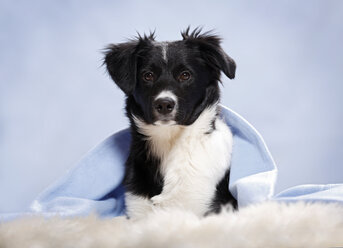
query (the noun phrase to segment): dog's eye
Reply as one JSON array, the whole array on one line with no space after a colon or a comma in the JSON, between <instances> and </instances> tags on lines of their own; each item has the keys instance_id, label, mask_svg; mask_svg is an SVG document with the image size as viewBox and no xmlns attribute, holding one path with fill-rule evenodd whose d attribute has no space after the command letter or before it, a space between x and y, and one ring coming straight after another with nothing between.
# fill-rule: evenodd
<instances>
[{"instance_id":1,"label":"dog's eye","mask_svg":"<svg viewBox=\"0 0 343 248\"><path fill-rule=\"evenodd\" d=\"M189 80L191 76L190 72L186 71L182 71L184 72L181 72L178 78L178 79L180 82Z\"/></svg>"},{"instance_id":2,"label":"dog's eye","mask_svg":"<svg viewBox=\"0 0 343 248\"><path fill-rule=\"evenodd\" d=\"M154 79L154 74L151 72L147 72L143 74L143 79L148 82L152 82Z\"/></svg>"}]
</instances>

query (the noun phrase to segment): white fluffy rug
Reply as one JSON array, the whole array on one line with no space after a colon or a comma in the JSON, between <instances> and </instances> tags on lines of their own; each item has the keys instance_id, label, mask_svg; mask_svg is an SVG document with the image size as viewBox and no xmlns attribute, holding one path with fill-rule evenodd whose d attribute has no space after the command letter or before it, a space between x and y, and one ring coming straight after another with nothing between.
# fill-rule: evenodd
<instances>
[{"instance_id":1,"label":"white fluffy rug","mask_svg":"<svg viewBox=\"0 0 343 248\"><path fill-rule=\"evenodd\" d=\"M60 218L45 219L41 217L31 217L0 224L0 247L32 247L36 248L45 247L160 247L276 247L343 247L343 206L331 204L306 204L302 203L290 204L264 203L241 209L238 213L227 209L220 214L203 218L199 218L190 213L180 212L157 212L137 221L128 220L124 217L102 220L95 217L75 218L64 219Z\"/></svg>"}]
</instances>

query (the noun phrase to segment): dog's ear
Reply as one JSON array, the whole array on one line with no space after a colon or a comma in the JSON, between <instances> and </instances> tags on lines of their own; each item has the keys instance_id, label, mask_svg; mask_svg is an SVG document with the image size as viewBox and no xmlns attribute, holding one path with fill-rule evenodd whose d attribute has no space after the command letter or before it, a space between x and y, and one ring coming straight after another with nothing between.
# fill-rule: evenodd
<instances>
[{"instance_id":1,"label":"dog's ear","mask_svg":"<svg viewBox=\"0 0 343 248\"><path fill-rule=\"evenodd\" d=\"M235 78L236 65L235 61L224 52L220 45L221 41L220 37L216 35L212 34L212 30L204 33L201 32L201 28L197 28L190 32L189 26L186 30L181 33L182 37L186 42L194 45L198 48L200 52L202 57L207 65L213 69L223 71L226 76L231 79Z\"/></svg>"},{"instance_id":2,"label":"dog's ear","mask_svg":"<svg viewBox=\"0 0 343 248\"><path fill-rule=\"evenodd\" d=\"M133 91L135 87L136 83L136 57L135 53L138 45L138 41L130 41L130 42L118 44L112 44L106 47L105 54L104 63L110 76L119 87L126 95L130 95Z\"/></svg>"},{"instance_id":3,"label":"dog's ear","mask_svg":"<svg viewBox=\"0 0 343 248\"><path fill-rule=\"evenodd\" d=\"M137 58L142 47L154 40L154 31L148 36L146 35L142 36L138 35L136 38L125 43L116 44L112 44L106 47L104 54L105 55L104 62L105 65L109 74L114 81L125 94L128 95L132 94L135 88L136 84L137 76L136 78L137 70Z\"/></svg>"}]
</instances>

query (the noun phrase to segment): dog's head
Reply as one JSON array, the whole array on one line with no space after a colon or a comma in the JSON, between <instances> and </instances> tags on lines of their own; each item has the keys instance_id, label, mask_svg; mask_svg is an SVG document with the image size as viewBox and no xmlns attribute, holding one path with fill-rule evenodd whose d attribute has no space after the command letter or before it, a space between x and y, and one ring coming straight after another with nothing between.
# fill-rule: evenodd
<instances>
[{"instance_id":1,"label":"dog's head","mask_svg":"<svg viewBox=\"0 0 343 248\"><path fill-rule=\"evenodd\" d=\"M234 60L225 53L220 46L220 38L208 32L202 34L200 29L195 29L192 33L188 29L182 33L183 40L170 42L156 42L153 34L140 36L126 43L108 45L105 54L105 64L110 75L115 82L126 95L129 115L134 115L149 124L159 125L166 124L191 125L205 108L218 102L219 98L219 90L218 83L221 71L232 80L235 76L236 66Z\"/></svg>"}]
</instances>

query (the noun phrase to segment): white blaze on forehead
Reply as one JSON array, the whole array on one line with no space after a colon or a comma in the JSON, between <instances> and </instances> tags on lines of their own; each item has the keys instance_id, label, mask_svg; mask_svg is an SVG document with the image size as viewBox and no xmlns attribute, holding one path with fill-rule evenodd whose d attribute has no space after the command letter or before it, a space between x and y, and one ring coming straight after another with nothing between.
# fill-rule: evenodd
<instances>
[{"instance_id":1,"label":"white blaze on forehead","mask_svg":"<svg viewBox=\"0 0 343 248\"><path fill-rule=\"evenodd\" d=\"M167 56L168 42L154 42L153 44L156 46L161 48L162 57L167 63Z\"/></svg>"},{"instance_id":2,"label":"white blaze on forehead","mask_svg":"<svg viewBox=\"0 0 343 248\"><path fill-rule=\"evenodd\" d=\"M161 94L159 94L155 97L155 101L156 100L160 98L170 98L174 100L176 104L177 100L177 98L175 94L172 91L166 90L163 91L159 93Z\"/></svg>"},{"instance_id":3,"label":"white blaze on forehead","mask_svg":"<svg viewBox=\"0 0 343 248\"><path fill-rule=\"evenodd\" d=\"M164 42L161 43L162 52L162 56L165 61L167 61L167 53L168 43Z\"/></svg>"}]
</instances>

